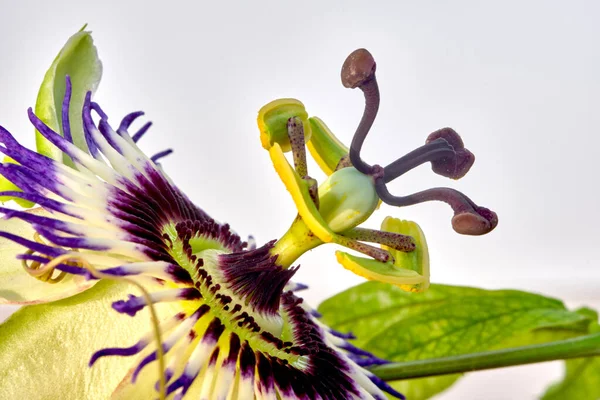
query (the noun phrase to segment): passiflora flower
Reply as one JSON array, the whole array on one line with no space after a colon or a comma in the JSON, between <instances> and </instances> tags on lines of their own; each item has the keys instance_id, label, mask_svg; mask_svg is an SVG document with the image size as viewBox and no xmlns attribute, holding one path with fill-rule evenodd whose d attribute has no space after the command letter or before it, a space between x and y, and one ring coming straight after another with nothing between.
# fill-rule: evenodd
<instances>
[{"instance_id":1,"label":"passiflora flower","mask_svg":"<svg viewBox=\"0 0 600 400\"><path fill-rule=\"evenodd\" d=\"M453 227L462 234L488 233L497 223L496 215L453 190L437 188L401 198L389 194L385 184L415 166L430 161L435 172L455 179L465 174L474 161L455 131L447 128L430 135L427 144L384 168L367 164L360 157L360 148L377 110L378 98L374 60L364 49L351 54L341 71L344 85L365 90L366 111L348 151L319 119L309 117L300 101L281 99L262 107L258 119L262 142L299 211L289 230L282 237L259 246L242 240L227 224L218 223L183 194L156 163L169 150L148 158L136 144L149 127L148 123L132 136L129 128L144 113L134 112L124 117L115 130L89 90L82 99L82 107L74 110L72 84L67 75L59 123L54 129L29 109L29 119L53 154L41 154L23 147L6 129L0 127L0 150L14 162L0 164L0 173L19 189L0 193L37 204L40 208L24 211L0 208L7 220L1 226L3 270L14 268L16 262L23 264L23 276L11 275L1 284L5 295L13 282L13 302L48 304L25 307L0 327L0 392L11 398L149 398L157 397L219 399L384 399L386 394L404 398L367 368L386 362L350 344L351 334L336 332L319 321L319 314L295 294L305 286L290 281L298 267L293 265L304 252L324 243L335 243L369 256L364 258L338 251L337 260L345 267L365 277L395 284L407 290L425 290L429 281L429 263L424 235L415 223L386 218L380 231L360 228L382 201L399 206L431 200L447 201L454 209ZM305 153L306 144L328 177L320 186L308 175ZM79 137L71 128L72 115L81 115ZM284 151L292 151L294 167L287 161ZM132 283L142 290L140 295L131 294ZM153 324L146 326L149 311ZM377 248L364 242L381 244Z\"/></svg>"}]
</instances>

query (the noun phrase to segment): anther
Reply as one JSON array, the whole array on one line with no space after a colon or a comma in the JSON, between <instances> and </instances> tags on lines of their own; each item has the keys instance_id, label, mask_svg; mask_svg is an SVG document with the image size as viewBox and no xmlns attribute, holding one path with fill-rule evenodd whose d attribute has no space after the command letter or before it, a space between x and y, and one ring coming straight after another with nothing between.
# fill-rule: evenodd
<instances>
[{"instance_id":1,"label":"anther","mask_svg":"<svg viewBox=\"0 0 600 400\"><path fill-rule=\"evenodd\" d=\"M347 154L343 156L342 156L335 169L335 171L345 168L350 167L352 167L352 164L348 154Z\"/></svg>"},{"instance_id":2,"label":"anther","mask_svg":"<svg viewBox=\"0 0 600 400\"><path fill-rule=\"evenodd\" d=\"M365 98L365 107L362 118L352 140L349 153L351 162L356 169L364 174L370 174L371 170L371 166L363 161L360 157L360 152L365 139L373 123L378 111L380 100L379 91L375 75L376 64L371 54L365 49L358 49L351 53L347 58L342 66L341 75L342 84L348 88L358 88L363 91Z\"/></svg>"},{"instance_id":3,"label":"anther","mask_svg":"<svg viewBox=\"0 0 600 400\"><path fill-rule=\"evenodd\" d=\"M304 127L301 119L297 117L293 117L288 119L287 126L288 134L292 151L295 170L301 178L305 178L308 175L305 146Z\"/></svg>"},{"instance_id":4,"label":"anther","mask_svg":"<svg viewBox=\"0 0 600 400\"><path fill-rule=\"evenodd\" d=\"M374 243L382 244L399 251L408 252L414 251L416 247L414 239L410 236L400 234L391 232L381 231L357 227L347 231L343 232L344 236L352 239Z\"/></svg>"}]
</instances>

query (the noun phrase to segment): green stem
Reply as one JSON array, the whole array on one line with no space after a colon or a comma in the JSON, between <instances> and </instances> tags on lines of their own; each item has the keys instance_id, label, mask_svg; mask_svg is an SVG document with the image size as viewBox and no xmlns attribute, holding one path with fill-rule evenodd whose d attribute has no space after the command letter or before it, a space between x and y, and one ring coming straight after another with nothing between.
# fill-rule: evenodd
<instances>
[{"instance_id":1,"label":"green stem","mask_svg":"<svg viewBox=\"0 0 600 400\"><path fill-rule=\"evenodd\" d=\"M600 356L600 332L595 334L559 341L542 344L468 354L456 356L394 363L373 367L371 371L381 378L387 381L466 372L557 360L583 357Z\"/></svg>"},{"instance_id":2,"label":"green stem","mask_svg":"<svg viewBox=\"0 0 600 400\"><path fill-rule=\"evenodd\" d=\"M284 268L290 267L301 255L323 243L311 232L302 219L298 216L294 221L288 230L274 246L270 253L278 256L277 260L277 264Z\"/></svg>"}]
</instances>

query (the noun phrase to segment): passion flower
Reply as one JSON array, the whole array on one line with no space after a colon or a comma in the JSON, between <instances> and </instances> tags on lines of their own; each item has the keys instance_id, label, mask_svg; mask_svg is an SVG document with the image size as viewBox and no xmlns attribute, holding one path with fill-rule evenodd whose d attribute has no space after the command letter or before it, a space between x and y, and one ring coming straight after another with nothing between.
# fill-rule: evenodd
<instances>
[{"instance_id":1,"label":"passion flower","mask_svg":"<svg viewBox=\"0 0 600 400\"><path fill-rule=\"evenodd\" d=\"M258 113L262 141L299 211L284 237L259 246L242 240L228 225L217 222L185 196L156 163L169 150L148 158L136 144L149 127L148 123L132 136L128 131L141 112L126 115L115 130L88 91L81 112L86 151L75 145L70 126L72 86L68 76L61 110L63 137L29 110L28 117L42 137L61 151L66 164L23 147L6 129L0 127L0 151L16 162L0 164L0 173L21 190L0 193L35 203L42 207L33 212L0 208L6 218L20 219L32 234L23 228L1 231L0 236L24 247L18 256L28 274L52 286L74 280L82 291L97 279L128 280L143 289L142 296L130 295L112 302L112 311L137 319L140 311L148 307L153 315L153 328L136 336L118 337L120 345L94 349L88 356L90 369L103 368L103 360L115 357L131 359L131 369L112 395L123 398L146 398L149 391L157 390L160 398L249 399L385 399L385 392L400 399L404 397L365 368L386 362L350 344L353 335L333 331L318 320L319 314L295 294L304 287L290 281L299 266L293 264L304 252L324 243L335 243L370 256L366 259L338 251L338 260L346 267L365 277L390 282L410 291L427 289L429 268L425 238L416 224L387 218L380 232L359 227L376 209L380 199L396 206L431 200L444 200L455 208L454 228L461 233L482 234L494 228L496 215L451 189L435 189L401 199L388 194L385 184L415 166L428 161L449 177L461 177L473 160L454 131L433 135L426 145L387 167L371 166L360 159L360 148L376 112L378 101L374 62L361 49L358 64L354 53L344 67L344 84L366 91L367 108L347 157L343 146L319 120L308 119L300 101L283 99L267 105ZM17 396L27 390L14 384L25 373L13 357L12 368L0 384L0 390ZM329 177L321 186L307 174L305 141ZM64 329L77 335L77 318ZM286 160L284 149L293 153L294 167ZM81 380L79 376L63 376L63 380ZM79 386L92 387L103 382L88 382ZM94 315L99 327L105 315ZM68 343L71 337L67 333L60 338ZM378 243L383 247L374 247L364 242ZM158 364L159 374L150 365ZM93 398L93 389L84 389ZM95 333L111 336L111 331ZM53 397L58 393L41 393Z\"/></svg>"}]
</instances>

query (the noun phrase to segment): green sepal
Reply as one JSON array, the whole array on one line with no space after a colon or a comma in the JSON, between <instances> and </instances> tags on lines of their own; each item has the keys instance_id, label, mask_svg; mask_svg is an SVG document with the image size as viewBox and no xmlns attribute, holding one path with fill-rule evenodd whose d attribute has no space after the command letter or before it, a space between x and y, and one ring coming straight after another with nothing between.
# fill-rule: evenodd
<instances>
[{"instance_id":1,"label":"green sepal","mask_svg":"<svg viewBox=\"0 0 600 400\"><path fill-rule=\"evenodd\" d=\"M286 98L272 101L261 108L258 113L257 122L259 128L261 143L264 149L269 150L276 142L280 146L283 152L289 152L291 149L287 128L287 123L290 118L295 117L299 118L303 124L305 140L307 143L311 137L310 126L308 122L308 115L303 104L299 100Z\"/></svg>"},{"instance_id":2,"label":"green sepal","mask_svg":"<svg viewBox=\"0 0 600 400\"><path fill-rule=\"evenodd\" d=\"M331 175L335 170L340 161L349 151L347 147L340 141L335 136L323 121L315 116L308 119L311 130L311 136L310 140L307 144L309 151L319 166L327 175Z\"/></svg>"},{"instance_id":3,"label":"green sepal","mask_svg":"<svg viewBox=\"0 0 600 400\"><path fill-rule=\"evenodd\" d=\"M87 151L87 146L84 135L81 115L84 100L87 91L95 92L102 76L102 66L91 36L91 32L83 30L85 25L80 31L70 37L55 59L46 73L38 93L35 109L35 113L46 125L63 136L62 121L62 103L66 88L65 78L69 74L72 85L72 94L69 113L71 132L74 144L82 150ZM38 152L60 162L71 163L61 151L36 131L36 146Z\"/></svg>"}]
</instances>

